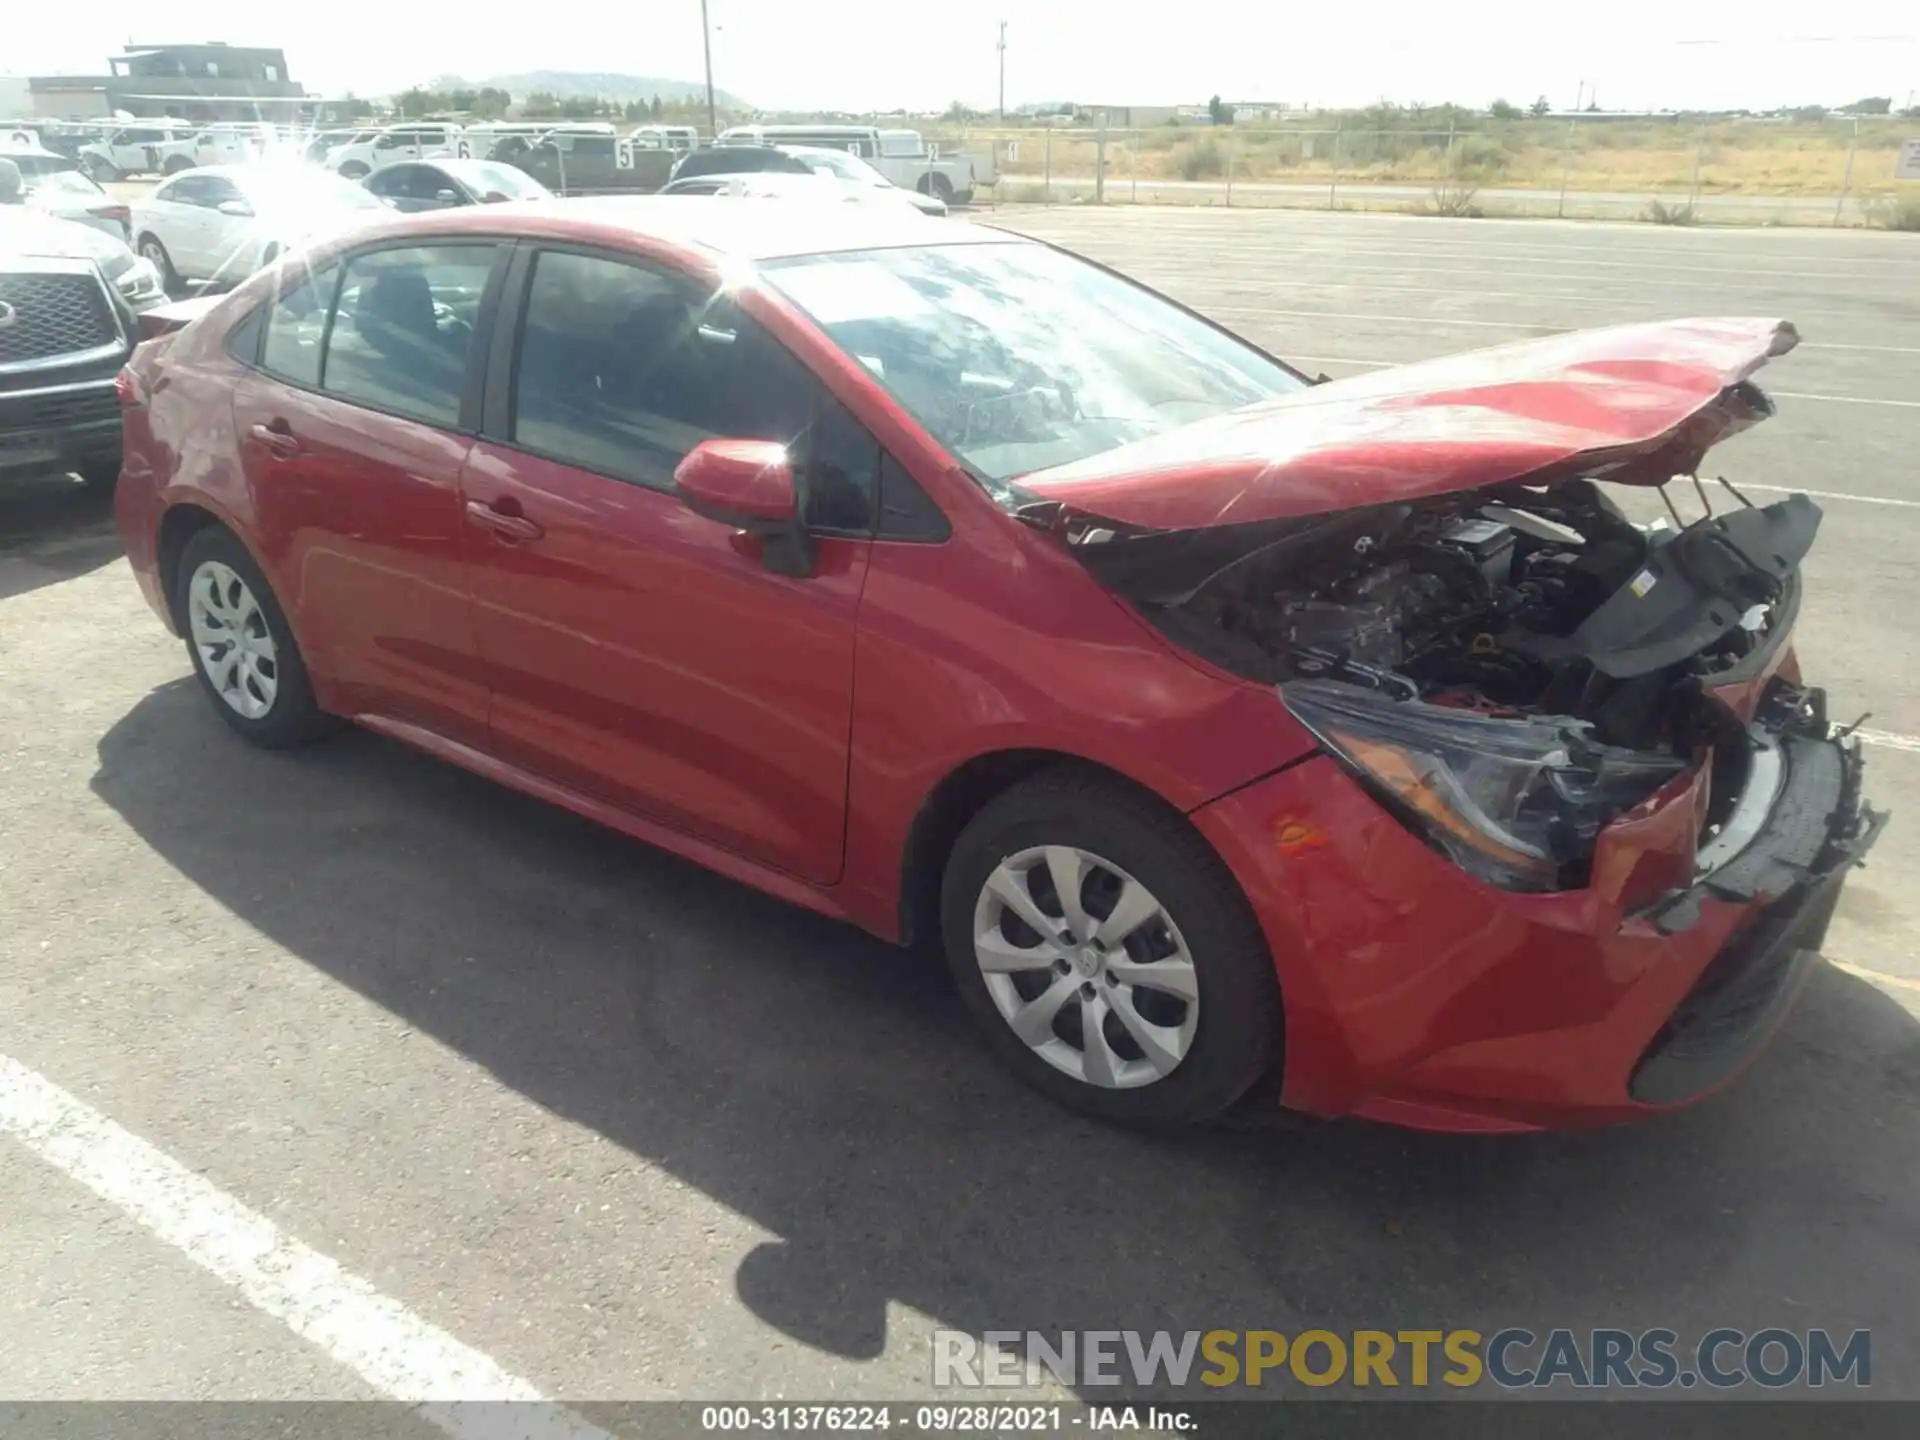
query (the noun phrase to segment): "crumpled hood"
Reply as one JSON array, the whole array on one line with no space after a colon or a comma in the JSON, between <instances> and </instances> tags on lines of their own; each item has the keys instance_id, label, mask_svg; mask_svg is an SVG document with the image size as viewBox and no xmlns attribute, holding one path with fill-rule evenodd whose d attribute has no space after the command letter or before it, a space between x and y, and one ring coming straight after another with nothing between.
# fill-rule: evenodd
<instances>
[{"instance_id":1,"label":"crumpled hood","mask_svg":"<svg viewBox=\"0 0 1920 1440\"><path fill-rule=\"evenodd\" d=\"M1770 358L1790 351L1800 337L1784 319L1734 317L1689 319L1593 329L1504 345L1330 382L1017 480L1019 490L1077 513L1148 530L1177 531L1323 513L1471 490L1516 481L1543 484L1577 475L1653 484L1693 470L1709 447L1772 413L1770 402L1746 380Z\"/></svg>"}]
</instances>

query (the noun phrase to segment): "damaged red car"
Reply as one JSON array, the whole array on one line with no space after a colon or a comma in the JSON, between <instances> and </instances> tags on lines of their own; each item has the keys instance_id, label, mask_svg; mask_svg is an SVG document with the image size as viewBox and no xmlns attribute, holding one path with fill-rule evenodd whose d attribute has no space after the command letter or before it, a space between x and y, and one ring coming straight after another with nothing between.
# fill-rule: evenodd
<instances>
[{"instance_id":1,"label":"damaged red car","mask_svg":"<svg viewBox=\"0 0 1920 1440\"><path fill-rule=\"evenodd\" d=\"M1071 1107L1124 1122L1194 1122L1271 1078L1281 1105L1442 1130L1512 1130L1624 1120L1687 1103L1721 1086L1759 1052L1794 1000L1841 890L1884 819L1862 800L1860 755L1796 665L1791 636L1821 512L1803 495L1762 506L1711 482L1717 512L1685 526L1632 524L1614 489L1696 475L1711 446L1772 413L1753 376L1796 338L1774 319L1698 319L1580 332L1320 384L1174 302L1063 251L995 231L827 206L629 200L408 217L285 261L134 355L121 379L127 447L116 507L137 578L227 725L261 746L305 743L350 720L891 940L938 942L989 1043L1020 1076Z\"/></svg>"}]
</instances>

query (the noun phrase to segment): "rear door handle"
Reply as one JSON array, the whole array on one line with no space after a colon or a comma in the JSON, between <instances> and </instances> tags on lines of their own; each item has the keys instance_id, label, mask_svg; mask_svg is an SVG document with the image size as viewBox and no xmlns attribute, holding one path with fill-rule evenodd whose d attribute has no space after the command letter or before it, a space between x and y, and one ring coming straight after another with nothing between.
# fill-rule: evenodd
<instances>
[{"instance_id":1,"label":"rear door handle","mask_svg":"<svg viewBox=\"0 0 1920 1440\"><path fill-rule=\"evenodd\" d=\"M249 429L250 436L277 458L288 459L297 455L301 447L298 439L284 421L252 424Z\"/></svg>"},{"instance_id":2,"label":"rear door handle","mask_svg":"<svg viewBox=\"0 0 1920 1440\"><path fill-rule=\"evenodd\" d=\"M507 514L481 501L473 500L466 502L465 511L469 522L508 538L520 541L538 540L545 532L541 526L523 515Z\"/></svg>"}]
</instances>

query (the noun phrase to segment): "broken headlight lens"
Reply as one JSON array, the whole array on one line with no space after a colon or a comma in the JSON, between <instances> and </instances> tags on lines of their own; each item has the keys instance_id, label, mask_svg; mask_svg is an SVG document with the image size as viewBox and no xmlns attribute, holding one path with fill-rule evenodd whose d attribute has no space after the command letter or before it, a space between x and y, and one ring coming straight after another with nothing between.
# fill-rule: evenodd
<instances>
[{"instance_id":1,"label":"broken headlight lens","mask_svg":"<svg viewBox=\"0 0 1920 1440\"><path fill-rule=\"evenodd\" d=\"M1633 751L1593 741L1588 723L1568 718L1504 718L1416 701L1397 701L1352 685L1301 679L1281 685L1281 697L1292 713L1406 823L1470 873L1508 890L1551 891L1577 883L1601 829L1689 767L1671 755Z\"/></svg>"}]
</instances>

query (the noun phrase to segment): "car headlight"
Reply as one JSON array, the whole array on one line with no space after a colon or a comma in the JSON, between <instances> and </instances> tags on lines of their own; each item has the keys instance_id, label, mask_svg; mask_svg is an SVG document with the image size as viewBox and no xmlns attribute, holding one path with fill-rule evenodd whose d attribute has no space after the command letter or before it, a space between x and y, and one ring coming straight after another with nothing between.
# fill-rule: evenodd
<instances>
[{"instance_id":1,"label":"car headlight","mask_svg":"<svg viewBox=\"0 0 1920 1440\"><path fill-rule=\"evenodd\" d=\"M1548 891L1580 884L1600 830L1689 767L1675 756L1606 745L1591 739L1589 723L1564 717L1508 718L1410 700L1397 700L1352 685L1302 679L1281 685L1281 697L1291 712L1403 822L1473 875L1505 890Z\"/></svg>"},{"instance_id":2,"label":"car headlight","mask_svg":"<svg viewBox=\"0 0 1920 1440\"><path fill-rule=\"evenodd\" d=\"M133 262L113 277L113 284L122 296L131 301L146 300L160 295L163 290L162 281L155 267L143 257L135 257Z\"/></svg>"}]
</instances>

